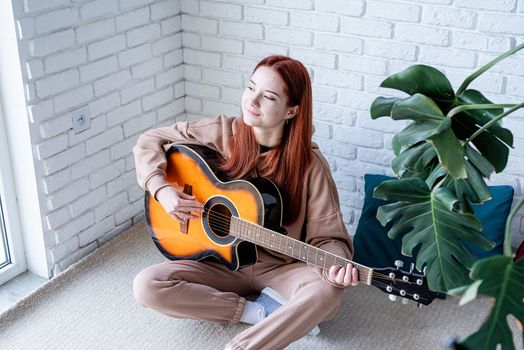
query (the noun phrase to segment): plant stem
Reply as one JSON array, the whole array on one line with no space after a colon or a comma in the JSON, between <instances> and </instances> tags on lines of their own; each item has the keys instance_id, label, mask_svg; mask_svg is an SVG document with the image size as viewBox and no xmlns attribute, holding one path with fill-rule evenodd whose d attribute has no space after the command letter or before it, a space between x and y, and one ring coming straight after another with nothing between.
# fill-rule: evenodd
<instances>
[{"instance_id":1,"label":"plant stem","mask_svg":"<svg viewBox=\"0 0 524 350\"><path fill-rule=\"evenodd\" d=\"M511 211L507 219L505 228L504 247L503 251L505 256L512 256L510 237L510 228L513 218L516 213L524 203L524 198L522 198L518 203Z\"/></svg>"},{"instance_id":2,"label":"plant stem","mask_svg":"<svg viewBox=\"0 0 524 350\"><path fill-rule=\"evenodd\" d=\"M524 102L522 102L522 103L515 105L510 109L502 113L480 128L474 133L464 142L463 147L464 147L471 141L483 132L501 119L512 113L516 110L521 108L524 107Z\"/></svg>"},{"instance_id":3,"label":"plant stem","mask_svg":"<svg viewBox=\"0 0 524 350\"><path fill-rule=\"evenodd\" d=\"M520 50L524 48L524 42L511 50L499 56L488 63L466 78L462 84L457 91L456 94L458 96L467 88L472 81L489 69L497 63L509 56Z\"/></svg>"},{"instance_id":4,"label":"plant stem","mask_svg":"<svg viewBox=\"0 0 524 350\"><path fill-rule=\"evenodd\" d=\"M448 117L452 117L457 114L464 111L468 110L485 109L511 108L512 107L516 105L514 104L493 104L489 103L491 104L479 104L461 105L456 107L449 111L447 115Z\"/></svg>"}]
</instances>

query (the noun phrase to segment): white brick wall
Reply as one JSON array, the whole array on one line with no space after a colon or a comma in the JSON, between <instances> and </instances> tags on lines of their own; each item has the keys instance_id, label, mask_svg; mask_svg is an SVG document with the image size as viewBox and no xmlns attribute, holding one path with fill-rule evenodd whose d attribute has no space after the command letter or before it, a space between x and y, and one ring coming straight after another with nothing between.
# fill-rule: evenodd
<instances>
[{"instance_id":1,"label":"white brick wall","mask_svg":"<svg viewBox=\"0 0 524 350\"><path fill-rule=\"evenodd\" d=\"M42 218L48 241L54 242L48 251L50 275L57 273L142 218L142 193L136 184L131 149L140 133L156 125L167 125L178 119L192 119L224 113L238 115L241 93L255 64L264 56L274 53L290 55L301 60L311 72L314 91L315 138L328 160L339 189L345 221L351 233L355 232L363 201L363 173L390 173L391 139L405 124L388 120L372 121L369 116L369 106L377 95L399 94L377 87L386 76L417 63L432 64L447 73L456 89L464 77L489 60L524 40L524 0L483 1L463 0L390 1L364 0L80 0L25 0L22 6L14 6L20 37L19 43L37 171L42 201ZM505 61L472 85L496 101L523 101L524 57L522 53ZM523 197L524 111L505 121L516 137L507 171L494 177L492 183L514 185L517 198ZM91 128L79 134L73 134L69 112L86 104L91 112ZM514 245L524 239L524 213L521 209L515 224Z\"/></svg>"}]
</instances>

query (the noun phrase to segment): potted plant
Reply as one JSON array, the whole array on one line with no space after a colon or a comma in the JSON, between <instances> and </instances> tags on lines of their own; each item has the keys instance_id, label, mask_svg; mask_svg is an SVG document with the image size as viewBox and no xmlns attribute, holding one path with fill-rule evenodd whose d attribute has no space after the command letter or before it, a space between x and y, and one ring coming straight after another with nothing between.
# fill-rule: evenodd
<instances>
[{"instance_id":1,"label":"potted plant","mask_svg":"<svg viewBox=\"0 0 524 350\"><path fill-rule=\"evenodd\" d=\"M480 293L494 298L493 308L478 332L460 341L458 345L468 349L495 349L498 343L505 349L514 349L513 338L506 319L509 313L524 323L524 259L515 261L511 252L509 222L523 202L519 203L510 214L506 228L503 254L479 260L463 245L463 241L468 241L486 250L493 248L493 243L481 233L482 226L471 208L471 203L482 203L492 198L485 179L495 172L500 173L507 165L509 150L513 144L513 134L501 125L500 120L520 108L524 107L524 103L514 104L496 104L489 101L480 91L468 88L471 82L498 62L524 48L523 43L493 60L465 79L455 92L443 72L427 65L414 65L385 79L380 87L396 89L409 94L407 98L389 97L377 97L371 105L371 118L390 117L395 120L411 120L410 124L393 137L392 146L395 156L391 165L397 179L384 182L375 189L373 197L394 202L380 207L376 217L384 226L392 220L393 224L387 235L391 238L402 236L402 253L410 257L415 247L420 248L416 257L416 266L419 271L425 268L428 285L431 290L463 296L461 303L474 299Z\"/></svg>"}]
</instances>

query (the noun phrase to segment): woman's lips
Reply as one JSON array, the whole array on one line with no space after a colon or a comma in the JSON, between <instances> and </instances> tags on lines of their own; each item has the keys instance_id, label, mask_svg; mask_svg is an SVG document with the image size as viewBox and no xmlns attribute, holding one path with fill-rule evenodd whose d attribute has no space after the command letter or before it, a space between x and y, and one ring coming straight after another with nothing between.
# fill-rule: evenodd
<instances>
[{"instance_id":1,"label":"woman's lips","mask_svg":"<svg viewBox=\"0 0 524 350\"><path fill-rule=\"evenodd\" d=\"M251 110L249 107L246 107L246 110L251 114L258 117L259 115L260 117L260 114L255 112L256 111Z\"/></svg>"}]
</instances>

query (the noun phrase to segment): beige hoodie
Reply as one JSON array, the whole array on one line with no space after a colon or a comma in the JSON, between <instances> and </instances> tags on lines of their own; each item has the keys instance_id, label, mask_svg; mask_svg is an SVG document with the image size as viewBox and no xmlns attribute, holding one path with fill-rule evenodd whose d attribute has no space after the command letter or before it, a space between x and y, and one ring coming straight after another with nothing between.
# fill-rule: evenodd
<instances>
[{"instance_id":1,"label":"beige hoodie","mask_svg":"<svg viewBox=\"0 0 524 350\"><path fill-rule=\"evenodd\" d=\"M304 173L304 184L302 205L297 220L291 224L284 226L290 237L300 240L303 227L306 229L305 242L341 257L351 259L353 252L353 246L343 221L340 210L338 194L327 163L316 145L314 145L312 163ZM171 126L154 129L146 132L140 136L136 145L133 149L136 167L138 184L144 189L155 195L158 190L167 185L165 179L166 160L165 153L172 144L200 144L215 150L227 158L231 152L229 140L236 131L236 118L221 115L215 118L207 118L196 121L186 122L178 122ZM296 259L259 247L259 261L273 261L277 264L294 262ZM323 273L322 278L326 279Z\"/></svg>"}]
</instances>

